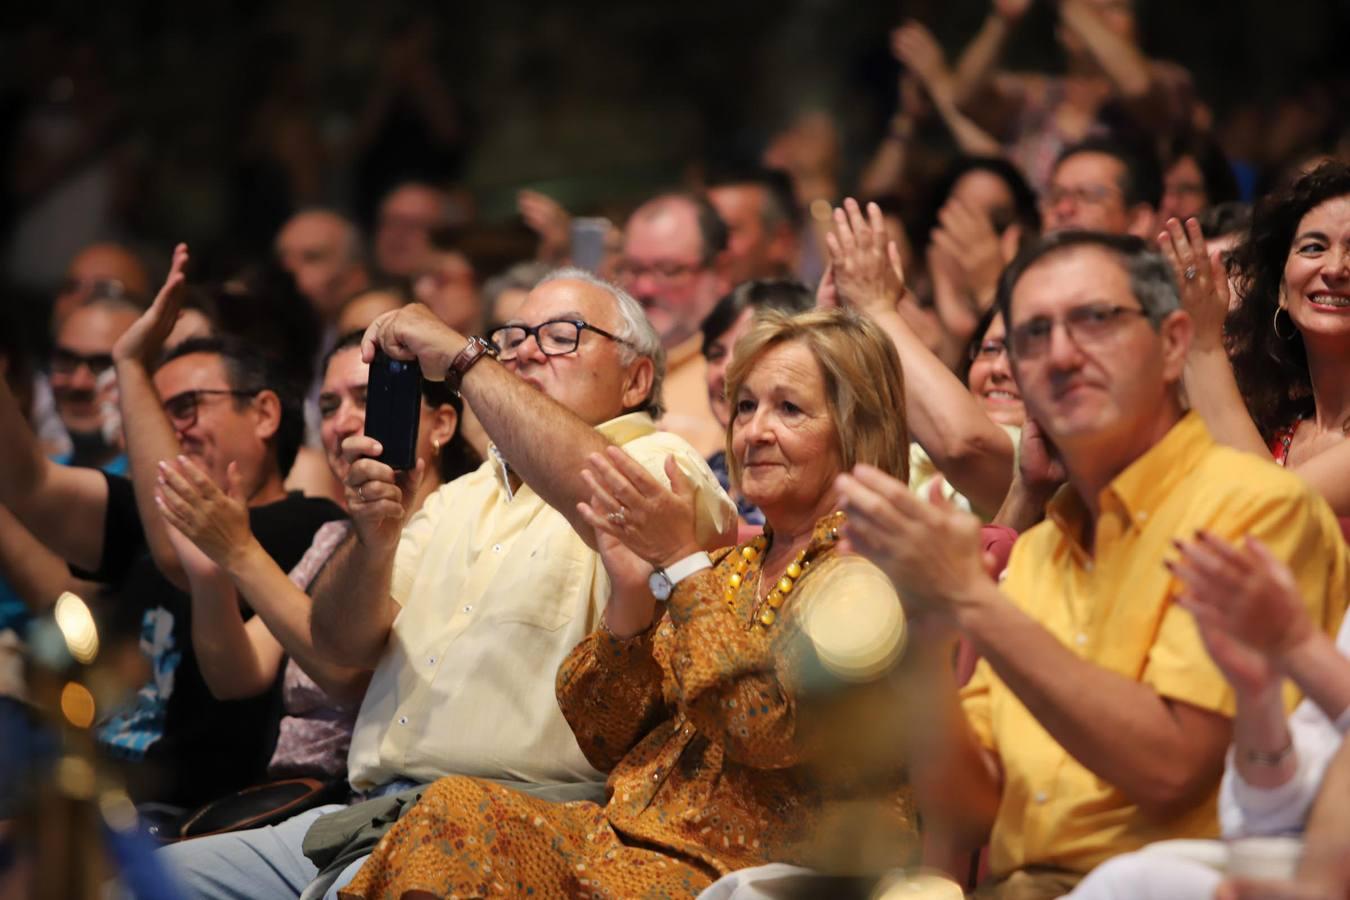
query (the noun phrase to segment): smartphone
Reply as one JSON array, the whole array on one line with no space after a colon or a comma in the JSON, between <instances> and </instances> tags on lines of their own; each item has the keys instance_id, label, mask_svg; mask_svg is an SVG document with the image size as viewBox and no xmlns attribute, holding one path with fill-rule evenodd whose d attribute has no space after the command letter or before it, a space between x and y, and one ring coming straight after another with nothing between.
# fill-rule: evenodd
<instances>
[{"instance_id":1,"label":"smartphone","mask_svg":"<svg viewBox=\"0 0 1350 900\"><path fill-rule=\"evenodd\" d=\"M396 470L409 470L415 466L419 426L422 376L418 362L394 360L381 350L377 350L375 358L369 367L364 434L380 442L383 452L377 459Z\"/></svg>"},{"instance_id":2,"label":"smartphone","mask_svg":"<svg viewBox=\"0 0 1350 900\"><path fill-rule=\"evenodd\" d=\"M605 254L605 239L612 226L607 218L595 217L591 218L581 217L572 219L570 237L570 257L573 265L591 272L597 272Z\"/></svg>"}]
</instances>

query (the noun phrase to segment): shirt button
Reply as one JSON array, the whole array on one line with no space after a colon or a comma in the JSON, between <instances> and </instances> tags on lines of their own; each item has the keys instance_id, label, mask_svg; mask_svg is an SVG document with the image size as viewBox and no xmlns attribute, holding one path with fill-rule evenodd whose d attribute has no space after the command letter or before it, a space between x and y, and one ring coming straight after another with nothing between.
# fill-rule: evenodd
<instances>
[{"instance_id":1,"label":"shirt button","mask_svg":"<svg viewBox=\"0 0 1350 900\"><path fill-rule=\"evenodd\" d=\"M502 545L498 543L493 545L493 552L499 554L502 552Z\"/></svg>"},{"instance_id":2,"label":"shirt button","mask_svg":"<svg viewBox=\"0 0 1350 900\"><path fill-rule=\"evenodd\" d=\"M1048 799L1048 795L1043 791L1040 791L1035 794L1034 799L1037 804L1042 804L1046 803Z\"/></svg>"},{"instance_id":3,"label":"shirt button","mask_svg":"<svg viewBox=\"0 0 1350 900\"><path fill-rule=\"evenodd\" d=\"M435 665L436 661L436 657L429 657L428 660L428 664L431 665Z\"/></svg>"},{"instance_id":4,"label":"shirt button","mask_svg":"<svg viewBox=\"0 0 1350 900\"><path fill-rule=\"evenodd\" d=\"M1094 563L1091 561L1089 561L1084 564L1084 570L1087 572L1092 572L1094 569Z\"/></svg>"},{"instance_id":5,"label":"shirt button","mask_svg":"<svg viewBox=\"0 0 1350 900\"><path fill-rule=\"evenodd\" d=\"M1148 520L1148 515L1147 511L1139 511L1136 516L1137 519L1142 522Z\"/></svg>"},{"instance_id":6,"label":"shirt button","mask_svg":"<svg viewBox=\"0 0 1350 900\"><path fill-rule=\"evenodd\" d=\"M468 613L472 611L472 605L471 604L469 605L465 605L462 610L466 613Z\"/></svg>"},{"instance_id":7,"label":"shirt button","mask_svg":"<svg viewBox=\"0 0 1350 900\"><path fill-rule=\"evenodd\" d=\"M399 725L407 725L408 721L407 716L399 717Z\"/></svg>"},{"instance_id":8,"label":"shirt button","mask_svg":"<svg viewBox=\"0 0 1350 900\"><path fill-rule=\"evenodd\" d=\"M1086 645L1088 639L1086 634L1080 632L1074 638L1075 642L1078 646L1082 646Z\"/></svg>"}]
</instances>

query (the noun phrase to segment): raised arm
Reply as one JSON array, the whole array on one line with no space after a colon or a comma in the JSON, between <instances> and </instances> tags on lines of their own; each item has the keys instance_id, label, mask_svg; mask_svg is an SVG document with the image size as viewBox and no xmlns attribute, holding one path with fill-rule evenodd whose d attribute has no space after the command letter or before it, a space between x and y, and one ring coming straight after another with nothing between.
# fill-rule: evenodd
<instances>
[{"instance_id":1,"label":"raised arm","mask_svg":"<svg viewBox=\"0 0 1350 900\"><path fill-rule=\"evenodd\" d=\"M1194 337L1187 357L1184 380L1190 405L1199 413L1216 440L1231 447L1268 457L1270 452L1247 409L1239 389L1223 340L1223 325L1230 299L1227 273L1219 253L1209 254L1198 222L1193 217L1183 224L1173 217L1158 237L1158 244L1172 268L1178 284L1182 303L1194 322ZM1339 516L1350 516L1350 442L1325 451L1293 468L1325 498Z\"/></svg>"},{"instance_id":2,"label":"raised arm","mask_svg":"<svg viewBox=\"0 0 1350 900\"><path fill-rule=\"evenodd\" d=\"M72 575L67 563L41 542L17 520L9 510L0 505L0 574L34 614L41 614L48 610L63 591L71 591L88 599L99 586L78 579Z\"/></svg>"},{"instance_id":3,"label":"raised arm","mask_svg":"<svg viewBox=\"0 0 1350 900\"><path fill-rule=\"evenodd\" d=\"M990 419L964 384L924 345L895 308L906 289L893 248L888 252L879 208L869 203L867 221L855 200L847 199L842 210L836 210L833 228L827 239L836 284L842 300L872 318L893 341L904 370L906 418L911 435L928 453L948 481L978 509L991 514L998 510L1012 481L1014 448L1008 434Z\"/></svg>"},{"instance_id":4,"label":"raised arm","mask_svg":"<svg viewBox=\"0 0 1350 900\"><path fill-rule=\"evenodd\" d=\"M1031 4L1031 0L995 0L981 28L966 46L956 64L953 83L953 100L963 108L968 108L994 86L997 66L1011 34Z\"/></svg>"},{"instance_id":5,"label":"raised arm","mask_svg":"<svg viewBox=\"0 0 1350 900\"><path fill-rule=\"evenodd\" d=\"M580 473L588 456L610 445L607 439L560 404L525 383L489 357L476 363L463 379L460 391L477 415L486 432L517 474L548 504L565 516L589 547L595 548L594 530L577 513L577 504L589 498L590 492ZM382 316L371 325L362 344L364 358L371 360L378 344L393 359L418 359L424 376L435 381L443 378L453 359L468 344L466 339L445 325L423 306L415 304Z\"/></svg>"},{"instance_id":6,"label":"raised arm","mask_svg":"<svg viewBox=\"0 0 1350 900\"><path fill-rule=\"evenodd\" d=\"M214 694L223 700L254 696L271 686L287 654L332 698L351 706L359 702L368 679L366 670L334 665L316 651L311 637L309 596L279 567L250 531L247 508L233 464L229 469L229 493L223 492L191 461L178 461L165 469L157 500L167 521L180 533L175 546L189 571L194 605L193 638L200 657L205 649L224 664L202 669ZM245 622L239 610L239 594L257 615ZM310 548L327 556L335 549L330 545ZM192 556L205 557L194 565L188 562Z\"/></svg>"},{"instance_id":7,"label":"raised arm","mask_svg":"<svg viewBox=\"0 0 1350 900\"><path fill-rule=\"evenodd\" d=\"M413 557L419 553L439 498L435 493L426 501L420 520L409 522L409 507L425 467L420 459L414 471L399 476L388 466L374 459L382 452L378 442L361 434L344 439L341 451L351 463L346 482L346 498L354 535L339 546L311 589L312 603L309 626L313 646L319 657L336 666L374 670L383 654L399 605L392 594L396 555L402 541L407 544Z\"/></svg>"},{"instance_id":8,"label":"raised arm","mask_svg":"<svg viewBox=\"0 0 1350 900\"><path fill-rule=\"evenodd\" d=\"M105 476L96 470L57 465L47 458L5 380L0 378L0 469L0 501L36 539L68 562L90 571L98 569L102 561L108 491Z\"/></svg>"},{"instance_id":9,"label":"raised arm","mask_svg":"<svg viewBox=\"0 0 1350 900\"><path fill-rule=\"evenodd\" d=\"M181 310L185 280L184 268L189 258L186 245L180 243L175 248L169 275L151 306L115 343L113 349L130 474L147 543L157 566L165 577L180 588L186 589L188 585L186 574L169 538L166 526L156 507L154 496L160 462L171 460L181 452L180 444L152 381L152 374Z\"/></svg>"},{"instance_id":10,"label":"raised arm","mask_svg":"<svg viewBox=\"0 0 1350 900\"><path fill-rule=\"evenodd\" d=\"M974 156L996 156L1002 154L1002 148L998 141L961 111L957 99L954 79L941 47L929 30L919 23L910 21L893 33L892 48L895 55L922 83L936 110L963 154Z\"/></svg>"}]
</instances>

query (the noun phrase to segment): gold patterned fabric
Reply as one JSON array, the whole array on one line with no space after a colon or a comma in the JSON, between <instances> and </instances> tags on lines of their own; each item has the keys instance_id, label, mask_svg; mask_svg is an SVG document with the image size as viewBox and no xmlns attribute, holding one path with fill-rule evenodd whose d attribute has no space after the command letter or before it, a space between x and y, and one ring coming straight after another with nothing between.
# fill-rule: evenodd
<instances>
[{"instance_id":1,"label":"gold patterned fabric","mask_svg":"<svg viewBox=\"0 0 1350 900\"><path fill-rule=\"evenodd\" d=\"M729 607L724 589L740 555L735 549L715 553L715 567L681 582L654 628L624 641L597 630L572 651L557 674L557 700L589 762L608 774L609 802L552 804L467 778L442 778L382 840L343 897L396 898L411 890L456 897L500 896L691 897L727 871L776 861L837 869L860 863L860 847L883 847L884 861L870 855L865 866L913 863L917 828L905 776L903 743L896 734L902 666L896 663L904 638L903 614L890 580L870 563L834 552L827 517L816 527L812 565L796 584L773 628L754 626L756 596L746 590ZM890 648L878 648L878 635L889 635ZM867 666L851 668L848 660L866 658Z\"/></svg>"}]
</instances>

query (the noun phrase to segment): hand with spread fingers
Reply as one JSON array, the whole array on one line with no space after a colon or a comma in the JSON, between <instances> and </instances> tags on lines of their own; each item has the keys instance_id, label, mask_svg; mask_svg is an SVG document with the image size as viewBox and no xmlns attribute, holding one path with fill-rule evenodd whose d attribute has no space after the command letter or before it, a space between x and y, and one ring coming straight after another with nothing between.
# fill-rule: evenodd
<instances>
[{"instance_id":1,"label":"hand with spread fingers","mask_svg":"<svg viewBox=\"0 0 1350 900\"><path fill-rule=\"evenodd\" d=\"M993 297L1006 262L998 235L987 215L972 209L960 199L953 197L942 206L938 216L939 226L932 231L933 244L954 261L960 272L960 286L965 290L967 303L982 309Z\"/></svg>"},{"instance_id":2,"label":"hand with spread fingers","mask_svg":"<svg viewBox=\"0 0 1350 900\"><path fill-rule=\"evenodd\" d=\"M892 32L892 53L904 66L907 71L915 74L930 95L937 96L950 91L951 74L942 48L933 35L923 24L910 20Z\"/></svg>"},{"instance_id":3,"label":"hand with spread fingers","mask_svg":"<svg viewBox=\"0 0 1350 900\"><path fill-rule=\"evenodd\" d=\"M1176 543L1180 558L1165 565L1186 587L1177 602L1193 615L1215 662L1237 689L1258 692L1278 677L1282 659L1318 631L1303 605L1293 573L1260 542L1249 537L1237 548L1202 530L1189 544Z\"/></svg>"},{"instance_id":4,"label":"hand with spread fingers","mask_svg":"<svg viewBox=\"0 0 1350 900\"><path fill-rule=\"evenodd\" d=\"M925 502L910 491L906 485L873 467L859 464L852 472L840 475L835 482L847 514L840 549L866 557L890 577L911 615L931 614L954 626L957 601L974 596L980 586L992 584L981 548L979 519L972 514L949 507Z\"/></svg>"},{"instance_id":5,"label":"hand with spread fingers","mask_svg":"<svg viewBox=\"0 0 1350 900\"><path fill-rule=\"evenodd\" d=\"M362 360L367 363L373 362L376 350L381 349L392 359L418 361L424 378L430 381L443 380L451 362L468 343L467 339L446 325L427 307L419 303L414 303L381 315L372 322L361 341Z\"/></svg>"},{"instance_id":6,"label":"hand with spread fingers","mask_svg":"<svg viewBox=\"0 0 1350 900\"><path fill-rule=\"evenodd\" d=\"M150 370L157 364L165 343L177 321L183 305L186 276L184 270L189 258L187 245L180 243L175 247L169 274L151 305L115 342L112 349L113 360L121 362L135 362Z\"/></svg>"},{"instance_id":7,"label":"hand with spread fingers","mask_svg":"<svg viewBox=\"0 0 1350 900\"><path fill-rule=\"evenodd\" d=\"M353 435L343 440L341 450L349 465L345 486L346 505L358 540L366 547L376 551L391 552L396 548L408 513L405 501L413 497L425 471L425 460L418 459L415 469L400 473L377 459L383 449L377 440L363 435Z\"/></svg>"},{"instance_id":8,"label":"hand with spread fingers","mask_svg":"<svg viewBox=\"0 0 1350 900\"><path fill-rule=\"evenodd\" d=\"M227 468L228 487L223 492L203 470L185 456L180 455L174 460L161 462L155 499L166 521L216 564L228 570L232 559L254 541L237 465L232 461Z\"/></svg>"},{"instance_id":9,"label":"hand with spread fingers","mask_svg":"<svg viewBox=\"0 0 1350 900\"><path fill-rule=\"evenodd\" d=\"M671 484L667 487L618 447L610 446L602 453L592 453L581 475L593 493L590 501L576 504L579 513L596 531L614 537L636 556L653 566L663 568L701 550L696 533L696 497L693 487L672 456L666 459L665 472Z\"/></svg>"},{"instance_id":10,"label":"hand with spread fingers","mask_svg":"<svg viewBox=\"0 0 1350 900\"><path fill-rule=\"evenodd\" d=\"M1194 325L1194 344L1197 349L1211 350L1222 347L1224 326L1230 303L1228 275L1219 250L1210 255L1197 219L1190 218L1184 224L1171 217L1157 239L1158 246L1168 261L1176 278L1183 307L1191 317Z\"/></svg>"},{"instance_id":11,"label":"hand with spread fingers","mask_svg":"<svg viewBox=\"0 0 1350 900\"><path fill-rule=\"evenodd\" d=\"M834 210L832 228L826 235L828 255L839 300L865 314L893 311L906 292L906 287L898 249L888 236L880 208L876 203L868 203L866 218L856 199L846 198L842 207Z\"/></svg>"},{"instance_id":12,"label":"hand with spread fingers","mask_svg":"<svg viewBox=\"0 0 1350 900\"><path fill-rule=\"evenodd\" d=\"M560 264L567 259L570 251L571 227L571 216L563 206L551 197L533 190L521 190L517 196L517 207L527 227L539 236L538 258L551 263Z\"/></svg>"}]
</instances>

